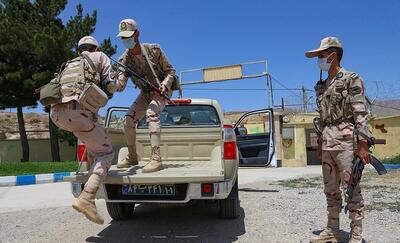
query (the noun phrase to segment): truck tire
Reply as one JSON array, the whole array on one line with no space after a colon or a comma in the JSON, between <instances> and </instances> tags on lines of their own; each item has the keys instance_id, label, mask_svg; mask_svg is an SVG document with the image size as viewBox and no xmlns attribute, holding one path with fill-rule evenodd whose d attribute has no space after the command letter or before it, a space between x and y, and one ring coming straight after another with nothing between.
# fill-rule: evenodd
<instances>
[{"instance_id":1,"label":"truck tire","mask_svg":"<svg viewBox=\"0 0 400 243\"><path fill-rule=\"evenodd\" d=\"M229 195L226 199L219 200L219 213L221 218L228 219L234 219L238 217L239 213L240 204L239 201L238 186L238 182L236 178L236 181Z\"/></svg>"},{"instance_id":2,"label":"truck tire","mask_svg":"<svg viewBox=\"0 0 400 243\"><path fill-rule=\"evenodd\" d=\"M135 204L133 203L126 203L106 202L106 204L107 210L111 218L115 220L124 220L129 219L133 217L134 207L135 209Z\"/></svg>"}]
</instances>

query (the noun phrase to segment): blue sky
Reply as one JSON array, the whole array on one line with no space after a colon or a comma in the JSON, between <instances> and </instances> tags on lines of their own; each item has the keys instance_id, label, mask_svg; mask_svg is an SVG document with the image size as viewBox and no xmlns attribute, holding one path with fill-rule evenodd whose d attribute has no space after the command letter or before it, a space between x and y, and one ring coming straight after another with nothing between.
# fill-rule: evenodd
<instances>
[{"instance_id":1,"label":"blue sky","mask_svg":"<svg viewBox=\"0 0 400 243\"><path fill-rule=\"evenodd\" d=\"M143 0L127 1L116 0L112 1L84 1L70 0L61 17L66 20L76 12L75 5L82 3L85 13L91 12L97 8L98 19L94 36L100 40L109 36L118 47L117 58L123 51L123 45L116 37L120 20L126 18L135 18L141 30L141 41L159 43L178 72L186 69L238 63L257 60L268 60L269 71L274 78L273 83L274 88L299 88L303 85L311 90L320 74L315 59L307 59L304 55L305 50L317 48L322 37L338 35L344 46L344 54L342 65L348 69L359 73L366 80L367 92L370 96L381 98L398 98L400 90L399 48L400 42L400 1L395 0L375 1L360 1L282 0L264 1L260 0L246 1L229 0L217 1L208 0L196 1L147 1ZM185 90L183 96L211 98L218 99L226 111L239 110L249 110L266 107L267 103L266 91L243 91ZM238 88L266 88L265 78L186 87L191 88ZM139 92L130 86L121 94L117 93L107 105L129 106ZM300 103L299 91L274 91L275 103L280 103L281 96L289 103Z\"/></svg>"}]
</instances>

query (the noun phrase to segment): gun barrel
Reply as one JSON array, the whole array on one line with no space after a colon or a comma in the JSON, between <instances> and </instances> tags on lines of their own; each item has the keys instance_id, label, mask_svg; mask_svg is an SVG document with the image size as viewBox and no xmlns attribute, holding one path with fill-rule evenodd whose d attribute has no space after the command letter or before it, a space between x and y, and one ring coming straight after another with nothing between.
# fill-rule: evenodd
<instances>
[{"instance_id":1,"label":"gun barrel","mask_svg":"<svg viewBox=\"0 0 400 243\"><path fill-rule=\"evenodd\" d=\"M386 139L373 139L373 143L376 144L386 144Z\"/></svg>"}]
</instances>

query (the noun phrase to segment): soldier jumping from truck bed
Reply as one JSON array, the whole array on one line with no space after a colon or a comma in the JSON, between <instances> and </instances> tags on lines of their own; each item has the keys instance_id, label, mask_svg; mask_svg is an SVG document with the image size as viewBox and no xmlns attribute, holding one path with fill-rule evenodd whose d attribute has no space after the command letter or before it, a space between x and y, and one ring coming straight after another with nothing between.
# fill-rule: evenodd
<instances>
[{"instance_id":1,"label":"soldier jumping from truck bed","mask_svg":"<svg viewBox=\"0 0 400 243\"><path fill-rule=\"evenodd\" d=\"M105 132L104 126L97 122L97 111L99 107L86 106L83 100L85 92L89 86L94 84L110 94L120 89L121 85L116 77L118 75L112 71L110 59L103 52L99 51L99 45L96 39L90 36L86 36L81 38L78 44L79 57L68 61L59 76L59 82L61 86L61 98L59 102L51 106L51 119L58 127L71 132L80 140L84 143L87 149L95 160L89 172L90 176L82 192L72 205L74 209L82 213L90 220L98 224L102 224L105 222L98 213L95 205L95 197L100 185L106 178L114 153L113 148ZM90 101L90 95L86 95L88 103L96 104L98 96ZM107 96L106 94L103 101L107 102Z\"/></svg>"}]
</instances>

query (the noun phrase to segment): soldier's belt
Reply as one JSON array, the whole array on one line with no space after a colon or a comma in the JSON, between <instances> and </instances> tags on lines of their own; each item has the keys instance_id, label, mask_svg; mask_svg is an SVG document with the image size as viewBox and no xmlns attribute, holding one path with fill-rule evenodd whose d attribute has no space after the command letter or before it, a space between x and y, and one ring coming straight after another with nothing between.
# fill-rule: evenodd
<instances>
[{"instance_id":1,"label":"soldier's belt","mask_svg":"<svg viewBox=\"0 0 400 243\"><path fill-rule=\"evenodd\" d=\"M335 126L345 122L348 123L356 124L355 123L355 122L353 118L346 118L342 119L336 120L332 122L328 121L329 122L325 121L322 121L322 126Z\"/></svg>"}]
</instances>

